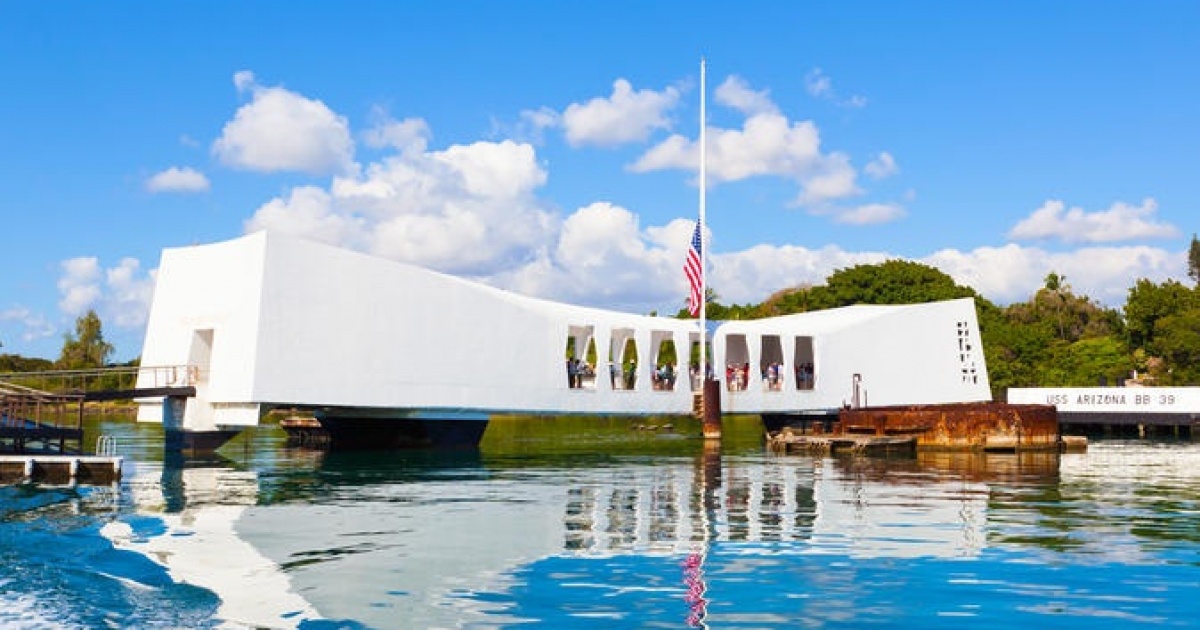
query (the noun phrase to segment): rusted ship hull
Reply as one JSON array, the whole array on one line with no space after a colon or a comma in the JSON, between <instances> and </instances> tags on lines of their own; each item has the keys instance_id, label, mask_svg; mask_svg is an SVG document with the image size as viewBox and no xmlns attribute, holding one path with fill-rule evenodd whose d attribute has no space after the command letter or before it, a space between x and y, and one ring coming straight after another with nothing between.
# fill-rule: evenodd
<instances>
[{"instance_id":1,"label":"rusted ship hull","mask_svg":"<svg viewBox=\"0 0 1200 630\"><path fill-rule=\"evenodd\" d=\"M927 405L844 409L840 411L836 429L848 434L899 435L914 435L919 450L1017 451L1040 450L1060 450L1061 444L1056 408L1050 405L990 403Z\"/></svg>"},{"instance_id":2,"label":"rusted ship hull","mask_svg":"<svg viewBox=\"0 0 1200 630\"><path fill-rule=\"evenodd\" d=\"M800 434L855 437L868 444L871 439L886 440L904 437L914 439L917 451L1059 451L1064 446L1060 435L1056 408L1051 405L986 403L849 408L841 410L832 424L812 423L801 429ZM769 440L796 440L797 431L794 426L789 432L770 432Z\"/></svg>"}]
</instances>

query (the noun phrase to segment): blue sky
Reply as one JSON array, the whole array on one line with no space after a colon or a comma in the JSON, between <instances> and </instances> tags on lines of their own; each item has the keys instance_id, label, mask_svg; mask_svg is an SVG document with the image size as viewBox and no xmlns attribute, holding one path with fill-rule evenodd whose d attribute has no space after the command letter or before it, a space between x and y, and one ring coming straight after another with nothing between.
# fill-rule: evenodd
<instances>
[{"instance_id":1,"label":"blue sky","mask_svg":"<svg viewBox=\"0 0 1200 630\"><path fill-rule=\"evenodd\" d=\"M675 312L687 296L681 266L697 207L699 60L707 59L710 282L724 302L753 302L781 288L821 281L836 269L898 257L932 264L1001 305L1028 298L1053 270L1077 291L1118 306L1137 278L1186 280L1186 249L1200 222L1196 153L1200 143L1200 3L1162 2L856 3L759 2L723 3L603 2L112 3L16 2L0 3L0 205L5 263L0 278L0 351L54 359L79 313L96 308L121 361L138 356L161 249L225 240L259 229L279 230L557 300L639 312Z\"/></svg>"}]
</instances>

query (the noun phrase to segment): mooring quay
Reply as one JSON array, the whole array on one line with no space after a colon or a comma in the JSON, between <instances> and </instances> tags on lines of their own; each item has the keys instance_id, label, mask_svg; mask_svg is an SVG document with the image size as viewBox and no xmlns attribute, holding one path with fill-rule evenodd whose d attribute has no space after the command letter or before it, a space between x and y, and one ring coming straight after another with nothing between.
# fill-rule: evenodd
<instances>
[{"instance_id":1,"label":"mooring quay","mask_svg":"<svg viewBox=\"0 0 1200 630\"><path fill-rule=\"evenodd\" d=\"M5 484L24 481L34 481L57 484L73 483L88 484L108 484L121 480L123 458L118 456L56 455L0 455L0 483Z\"/></svg>"}]
</instances>

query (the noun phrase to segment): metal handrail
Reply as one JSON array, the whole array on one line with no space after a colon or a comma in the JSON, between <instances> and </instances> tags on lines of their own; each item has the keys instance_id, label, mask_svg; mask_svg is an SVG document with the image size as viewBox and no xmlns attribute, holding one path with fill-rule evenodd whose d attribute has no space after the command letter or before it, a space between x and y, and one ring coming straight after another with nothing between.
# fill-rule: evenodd
<instances>
[{"instance_id":1,"label":"metal handrail","mask_svg":"<svg viewBox=\"0 0 1200 630\"><path fill-rule=\"evenodd\" d=\"M12 372L0 373L0 393L9 388L25 391L21 393L43 392L49 382L56 382L61 386L56 389L63 391L87 389L88 384L102 378L116 376L131 376L139 380L145 378L150 382L145 385L151 387L175 386L180 387L194 386L200 381L202 376L199 366L189 364L179 365L149 366L123 366L89 369L35 371L31 372ZM39 389L19 384L13 381L36 382L43 387Z\"/></svg>"},{"instance_id":2,"label":"metal handrail","mask_svg":"<svg viewBox=\"0 0 1200 630\"><path fill-rule=\"evenodd\" d=\"M109 457L116 456L117 452L117 442L115 436L103 434L98 437L95 452L96 456L102 456Z\"/></svg>"}]
</instances>

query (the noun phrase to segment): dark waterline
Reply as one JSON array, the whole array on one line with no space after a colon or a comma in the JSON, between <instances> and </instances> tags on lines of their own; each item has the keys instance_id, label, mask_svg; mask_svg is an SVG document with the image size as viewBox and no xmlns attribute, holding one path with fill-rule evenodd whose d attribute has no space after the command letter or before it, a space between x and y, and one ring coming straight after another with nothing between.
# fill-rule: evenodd
<instances>
[{"instance_id":1,"label":"dark waterline","mask_svg":"<svg viewBox=\"0 0 1200 630\"><path fill-rule=\"evenodd\" d=\"M1193 627L1200 604L1200 445L1177 441L1104 440L1078 456L928 454L898 459L832 459L771 455L762 448L760 427L734 422L721 449L708 449L685 428L537 427L516 419L487 436L479 451L326 453L289 447L276 426L248 430L208 461L163 461L160 429L118 417L89 417L88 435L115 434L128 461L125 481L115 487L0 487L0 626L9 627L548 627L963 627Z\"/></svg>"}]
</instances>

